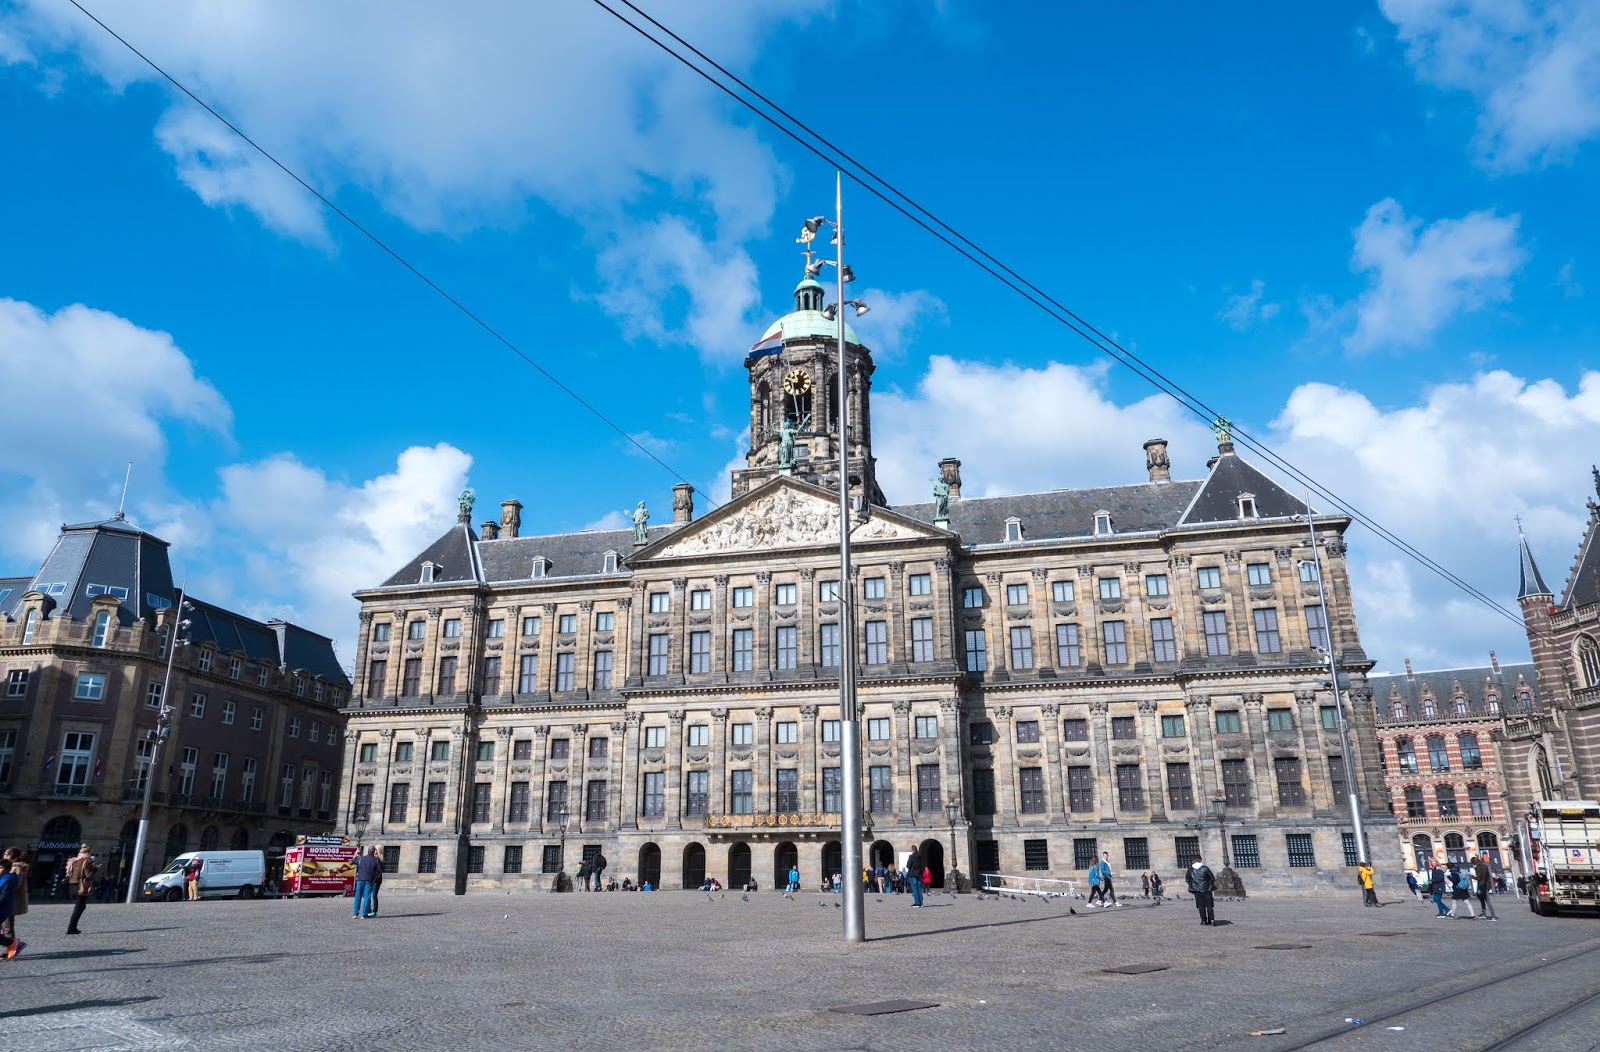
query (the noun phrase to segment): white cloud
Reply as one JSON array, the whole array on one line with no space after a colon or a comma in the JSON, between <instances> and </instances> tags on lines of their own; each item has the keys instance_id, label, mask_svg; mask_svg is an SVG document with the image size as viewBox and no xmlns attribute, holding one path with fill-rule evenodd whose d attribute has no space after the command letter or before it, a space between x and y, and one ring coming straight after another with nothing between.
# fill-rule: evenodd
<instances>
[{"instance_id":1,"label":"white cloud","mask_svg":"<svg viewBox=\"0 0 1600 1052\"><path fill-rule=\"evenodd\" d=\"M865 302L870 308L870 313L851 322L860 337L880 359L892 359L903 351L911 337L926 325L948 325L948 310L943 300L928 290L919 289L898 293L877 289L865 289L857 293L847 288L847 295Z\"/></svg>"},{"instance_id":2,"label":"white cloud","mask_svg":"<svg viewBox=\"0 0 1600 1052\"><path fill-rule=\"evenodd\" d=\"M1229 297L1218 317L1236 331L1244 331L1258 322L1269 321L1280 312L1281 305L1270 302L1263 303L1264 295L1264 282L1258 278L1251 282L1250 292Z\"/></svg>"},{"instance_id":3,"label":"white cloud","mask_svg":"<svg viewBox=\"0 0 1600 1052\"><path fill-rule=\"evenodd\" d=\"M1510 299L1510 277L1520 269L1527 256L1517 239L1519 216L1502 217L1481 210L1457 219L1442 219L1429 224L1407 217L1398 202L1387 198L1371 207L1356 233L1351 268L1369 275L1369 286L1353 304L1354 326L1344 345L1353 352L1420 346L1454 318Z\"/></svg>"},{"instance_id":4,"label":"white cloud","mask_svg":"<svg viewBox=\"0 0 1600 1052\"><path fill-rule=\"evenodd\" d=\"M1577 297L1583 295L1583 286L1575 277L1575 264L1574 260L1568 260L1558 271L1556 277L1556 284L1567 297Z\"/></svg>"},{"instance_id":5,"label":"white cloud","mask_svg":"<svg viewBox=\"0 0 1600 1052\"><path fill-rule=\"evenodd\" d=\"M614 509L607 512L599 518L580 527L579 531L614 531L632 527L632 519L631 514Z\"/></svg>"},{"instance_id":6,"label":"white cloud","mask_svg":"<svg viewBox=\"0 0 1600 1052\"><path fill-rule=\"evenodd\" d=\"M1380 0L1385 15L1394 23L1420 78L1443 89L1469 92L1481 108L1475 144L1482 162L1490 168L1519 169L1565 159L1600 129L1600 8L1590 0Z\"/></svg>"}]
</instances>

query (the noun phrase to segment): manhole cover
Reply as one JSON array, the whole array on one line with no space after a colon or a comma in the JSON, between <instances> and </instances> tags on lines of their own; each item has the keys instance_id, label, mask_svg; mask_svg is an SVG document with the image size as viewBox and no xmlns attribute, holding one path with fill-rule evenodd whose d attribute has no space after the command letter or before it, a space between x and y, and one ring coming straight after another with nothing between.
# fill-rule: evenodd
<instances>
[{"instance_id":1,"label":"manhole cover","mask_svg":"<svg viewBox=\"0 0 1600 1052\"><path fill-rule=\"evenodd\" d=\"M938 1007L936 1003L923 1002L901 999L863 1004L832 1007L829 1011L866 1016L896 1013Z\"/></svg>"},{"instance_id":2,"label":"manhole cover","mask_svg":"<svg viewBox=\"0 0 1600 1052\"><path fill-rule=\"evenodd\" d=\"M1256 946L1255 949L1262 950L1303 950L1312 948L1310 944L1292 944L1284 943L1282 944L1269 944Z\"/></svg>"},{"instance_id":3,"label":"manhole cover","mask_svg":"<svg viewBox=\"0 0 1600 1052\"><path fill-rule=\"evenodd\" d=\"M1102 969L1103 972L1113 974L1140 974L1167 970L1170 966L1158 964L1129 964L1131 965L1116 966Z\"/></svg>"},{"instance_id":4,"label":"manhole cover","mask_svg":"<svg viewBox=\"0 0 1600 1052\"><path fill-rule=\"evenodd\" d=\"M1374 937L1398 937L1407 935L1409 932L1391 931L1373 931L1359 934Z\"/></svg>"}]
</instances>

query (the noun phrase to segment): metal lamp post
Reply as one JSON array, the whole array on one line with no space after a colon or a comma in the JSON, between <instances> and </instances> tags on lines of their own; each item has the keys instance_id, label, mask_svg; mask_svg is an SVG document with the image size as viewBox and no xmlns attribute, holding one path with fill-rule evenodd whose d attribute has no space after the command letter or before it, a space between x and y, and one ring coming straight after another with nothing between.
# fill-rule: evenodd
<instances>
[{"instance_id":1,"label":"metal lamp post","mask_svg":"<svg viewBox=\"0 0 1600 1052\"><path fill-rule=\"evenodd\" d=\"M947 800L945 807L950 826L951 861L948 894L955 895L959 889L959 864L956 835L956 823L960 814L960 802L953 796Z\"/></svg>"},{"instance_id":2,"label":"metal lamp post","mask_svg":"<svg viewBox=\"0 0 1600 1052\"><path fill-rule=\"evenodd\" d=\"M1352 827L1359 864L1366 864L1368 860L1366 841L1353 772L1347 724L1339 683L1337 663L1332 640L1333 626L1326 585L1322 571L1313 515L1308 498L1307 506L1310 543L1320 602L1323 613L1327 660L1330 677L1328 683L1333 695Z\"/></svg>"},{"instance_id":3,"label":"metal lamp post","mask_svg":"<svg viewBox=\"0 0 1600 1052\"><path fill-rule=\"evenodd\" d=\"M165 670L157 726L147 733L147 740L153 742L149 764L146 769L140 821L133 853L129 863L129 878L125 901L130 904L135 901L140 887L142 863L147 840L153 792L161 746L170 735L175 709L170 703L170 689L175 655L179 647L188 643L181 635L191 622L182 615L193 607L184 600L184 591L180 588L177 595L177 618L169 635Z\"/></svg>"},{"instance_id":4,"label":"metal lamp post","mask_svg":"<svg viewBox=\"0 0 1600 1052\"><path fill-rule=\"evenodd\" d=\"M560 877L557 890L560 890L559 884L566 880L565 867L565 842L569 818L569 810L564 800L559 806L557 814L557 820L560 833L560 843L558 853L558 872Z\"/></svg>"},{"instance_id":5,"label":"metal lamp post","mask_svg":"<svg viewBox=\"0 0 1600 1052\"><path fill-rule=\"evenodd\" d=\"M370 820L370 816L364 812L355 816L352 823L357 835L357 840L358 856L361 852L364 839L364 834L368 826Z\"/></svg>"}]
</instances>

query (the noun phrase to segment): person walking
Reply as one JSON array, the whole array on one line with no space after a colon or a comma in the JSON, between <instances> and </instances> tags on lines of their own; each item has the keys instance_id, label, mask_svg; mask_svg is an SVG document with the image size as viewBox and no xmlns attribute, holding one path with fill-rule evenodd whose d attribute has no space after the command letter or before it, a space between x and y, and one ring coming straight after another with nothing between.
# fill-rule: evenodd
<instances>
[{"instance_id":1,"label":"person walking","mask_svg":"<svg viewBox=\"0 0 1600 1052\"><path fill-rule=\"evenodd\" d=\"M77 856L68 863L66 870L67 881L74 886L75 903L67 931L68 935L80 935L79 922L88 905L98 867L91 852L90 846L86 843L81 845Z\"/></svg>"},{"instance_id":2,"label":"person walking","mask_svg":"<svg viewBox=\"0 0 1600 1052\"><path fill-rule=\"evenodd\" d=\"M1193 895L1201 924L1209 926L1214 925L1214 903L1215 877L1212 871L1197 856L1186 873L1186 884L1189 892Z\"/></svg>"},{"instance_id":3,"label":"person walking","mask_svg":"<svg viewBox=\"0 0 1600 1052\"><path fill-rule=\"evenodd\" d=\"M1147 900L1150 896L1150 873L1147 871L1141 873L1142 894Z\"/></svg>"},{"instance_id":4,"label":"person walking","mask_svg":"<svg viewBox=\"0 0 1600 1052\"><path fill-rule=\"evenodd\" d=\"M577 885L579 890L587 892L589 887L590 864L588 858L581 861L577 871Z\"/></svg>"},{"instance_id":5,"label":"person walking","mask_svg":"<svg viewBox=\"0 0 1600 1052\"><path fill-rule=\"evenodd\" d=\"M787 887L788 892L793 893L799 891L799 872L797 866L792 866L788 874Z\"/></svg>"},{"instance_id":6,"label":"person walking","mask_svg":"<svg viewBox=\"0 0 1600 1052\"><path fill-rule=\"evenodd\" d=\"M16 940L15 918L26 913L28 909L28 881L29 867L26 850L19 846L10 846L0 857L11 863L11 871L15 877L15 890L12 908L8 911L0 909L0 934L6 938L6 957L14 957L20 950L20 945Z\"/></svg>"},{"instance_id":7,"label":"person walking","mask_svg":"<svg viewBox=\"0 0 1600 1052\"><path fill-rule=\"evenodd\" d=\"M1417 877L1415 873L1407 870L1407 879L1408 887L1412 894L1419 900L1422 898Z\"/></svg>"},{"instance_id":8,"label":"person walking","mask_svg":"<svg viewBox=\"0 0 1600 1052\"><path fill-rule=\"evenodd\" d=\"M923 859L917 847L913 845L910 849L906 864L906 871L913 900L913 908L922 908L923 884L922 880L924 867Z\"/></svg>"},{"instance_id":9,"label":"person walking","mask_svg":"<svg viewBox=\"0 0 1600 1052\"><path fill-rule=\"evenodd\" d=\"M1106 906L1105 899L1109 897L1109 906L1115 907L1120 905L1116 897L1112 879L1112 870L1108 852L1102 852L1100 867L1100 874L1103 888L1102 899L1102 905Z\"/></svg>"},{"instance_id":10,"label":"person walking","mask_svg":"<svg viewBox=\"0 0 1600 1052\"><path fill-rule=\"evenodd\" d=\"M1479 858L1473 866L1476 883L1477 895L1483 918L1492 921L1497 920L1490 897L1493 886L1493 876L1490 871L1488 863L1488 855L1486 851Z\"/></svg>"},{"instance_id":11,"label":"person walking","mask_svg":"<svg viewBox=\"0 0 1600 1052\"><path fill-rule=\"evenodd\" d=\"M0 857L0 943L4 948L4 955L7 960L14 958L25 948L26 943L15 937L13 920L17 899L18 878L13 870L14 864L9 852Z\"/></svg>"},{"instance_id":12,"label":"person walking","mask_svg":"<svg viewBox=\"0 0 1600 1052\"><path fill-rule=\"evenodd\" d=\"M1465 908L1469 919L1476 919L1476 914L1472 907L1470 890L1471 882L1470 869L1451 862L1448 873L1450 894L1453 901L1448 916L1457 917L1457 909Z\"/></svg>"},{"instance_id":13,"label":"person walking","mask_svg":"<svg viewBox=\"0 0 1600 1052\"><path fill-rule=\"evenodd\" d=\"M1447 890L1446 875L1435 861L1428 872L1428 891L1436 908L1436 919L1451 916L1449 908L1444 905L1443 898Z\"/></svg>"},{"instance_id":14,"label":"person walking","mask_svg":"<svg viewBox=\"0 0 1600 1052\"><path fill-rule=\"evenodd\" d=\"M368 908L364 916L369 919L377 916L379 908L379 893L383 879L383 867L382 860L378 858L378 848L374 846L367 849L368 854L377 860L377 865L373 871L373 877Z\"/></svg>"},{"instance_id":15,"label":"person walking","mask_svg":"<svg viewBox=\"0 0 1600 1052\"><path fill-rule=\"evenodd\" d=\"M1090 890L1086 908L1093 908L1096 904L1096 898L1100 898L1100 905L1106 905L1099 861L1097 859L1089 869L1086 877Z\"/></svg>"},{"instance_id":16,"label":"person walking","mask_svg":"<svg viewBox=\"0 0 1600 1052\"><path fill-rule=\"evenodd\" d=\"M356 863L355 886L353 917L359 919L373 916L376 910L373 901L375 884L381 880L381 864L374 853L368 852L358 856Z\"/></svg>"},{"instance_id":17,"label":"person walking","mask_svg":"<svg viewBox=\"0 0 1600 1052\"><path fill-rule=\"evenodd\" d=\"M1159 905L1163 900L1163 887L1161 879L1157 873L1152 871L1150 875L1152 900Z\"/></svg>"},{"instance_id":18,"label":"person walking","mask_svg":"<svg viewBox=\"0 0 1600 1052\"><path fill-rule=\"evenodd\" d=\"M1362 862L1358 867L1358 882L1363 891L1363 906L1378 906L1375 890L1374 871L1370 863Z\"/></svg>"}]
</instances>

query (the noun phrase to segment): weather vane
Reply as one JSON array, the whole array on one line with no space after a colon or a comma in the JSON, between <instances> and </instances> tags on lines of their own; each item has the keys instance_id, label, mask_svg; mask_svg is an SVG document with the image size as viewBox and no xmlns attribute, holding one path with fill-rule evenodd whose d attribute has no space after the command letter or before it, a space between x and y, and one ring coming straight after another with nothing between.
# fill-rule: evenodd
<instances>
[{"instance_id":1,"label":"weather vane","mask_svg":"<svg viewBox=\"0 0 1600 1052\"><path fill-rule=\"evenodd\" d=\"M795 240L804 246L803 253L805 257L807 270L809 272L812 265L814 253L810 246L816 235L816 231L808 226L802 228L802 232Z\"/></svg>"}]
</instances>

